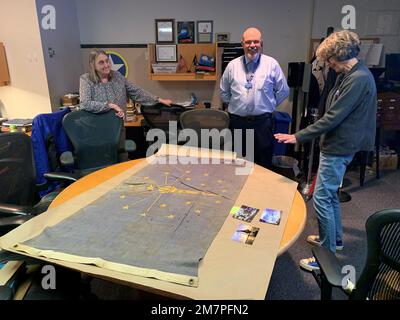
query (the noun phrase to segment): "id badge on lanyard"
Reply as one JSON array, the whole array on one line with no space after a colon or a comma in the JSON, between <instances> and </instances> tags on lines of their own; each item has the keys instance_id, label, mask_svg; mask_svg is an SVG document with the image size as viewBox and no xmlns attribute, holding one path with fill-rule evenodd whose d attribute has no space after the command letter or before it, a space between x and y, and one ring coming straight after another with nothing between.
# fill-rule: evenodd
<instances>
[{"instance_id":1,"label":"id badge on lanyard","mask_svg":"<svg viewBox=\"0 0 400 320\"><path fill-rule=\"evenodd\" d=\"M246 79L245 88L247 92L245 93L248 95L250 90L253 88L253 84L252 82L254 78L255 72L259 64L260 60L260 57L256 63L254 70L252 72L248 72L248 71L245 58L243 57L244 61L243 59L244 63L246 72Z\"/></svg>"},{"instance_id":2,"label":"id badge on lanyard","mask_svg":"<svg viewBox=\"0 0 400 320\"><path fill-rule=\"evenodd\" d=\"M247 90L248 91L253 88L253 84L251 83L252 79L252 76L249 80L248 78L246 83L245 86L245 87Z\"/></svg>"}]
</instances>

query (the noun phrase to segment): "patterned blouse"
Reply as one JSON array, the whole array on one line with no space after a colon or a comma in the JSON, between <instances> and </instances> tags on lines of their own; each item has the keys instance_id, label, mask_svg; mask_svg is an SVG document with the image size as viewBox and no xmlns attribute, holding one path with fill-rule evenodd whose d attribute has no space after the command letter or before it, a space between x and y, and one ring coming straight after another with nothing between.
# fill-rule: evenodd
<instances>
[{"instance_id":1,"label":"patterned blouse","mask_svg":"<svg viewBox=\"0 0 400 320\"><path fill-rule=\"evenodd\" d=\"M115 103L126 112L126 105L128 101L128 97L132 100L140 103L144 105L153 105L158 103L158 97L151 94L130 82L122 75L118 72L113 72L112 77L110 81L106 83L95 83L90 80L88 73L83 74L80 78L80 109L95 113L101 113L110 110L108 103Z\"/></svg>"}]
</instances>

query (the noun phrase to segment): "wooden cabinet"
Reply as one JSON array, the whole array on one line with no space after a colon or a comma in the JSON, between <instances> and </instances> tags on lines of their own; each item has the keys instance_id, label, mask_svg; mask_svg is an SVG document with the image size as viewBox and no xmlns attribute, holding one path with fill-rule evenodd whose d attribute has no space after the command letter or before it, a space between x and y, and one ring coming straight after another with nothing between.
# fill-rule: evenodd
<instances>
[{"instance_id":1,"label":"wooden cabinet","mask_svg":"<svg viewBox=\"0 0 400 320\"><path fill-rule=\"evenodd\" d=\"M177 44L177 62L179 62L180 57L182 57L189 71L173 73L154 73L152 66L152 64L156 63L156 44L148 44L148 50L149 60L148 67L149 79L159 81L216 81L217 77L216 72L202 73L196 73L192 64L195 55L199 61L201 54L215 57L215 70L219 69L219 63L217 55L217 43L204 44L197 43L195 44Z\"/></svg>"},{"instance_id":2,"label":"wooden cabinet","mask_svg":"<svg viewBox=\"0 0 400 320\"><path fill-rule=\"evenodd\" d=\"M6 57L5 50L3 43L0 43L0 86L8 85L10 82L10 78L9 74L7 61Z\"/></svg>"},{"instance_id":3,"label":"wooden cabinet","mask_svg":"<svg viewBox=\"0 0 400 320\"><path fill-rule=\"evenodd\" d=\"M391 130L396 131L396 136L400 135L399 134L400 126L400 93L394 92L382 92L378 94L377 118L376 147L376 177L379 178L380 174L379 165L380 159L380 146L381 130ZM400 164L400 150L399 139L397 139L397 167L399 170Z\"/></svg>"}]
</instances>

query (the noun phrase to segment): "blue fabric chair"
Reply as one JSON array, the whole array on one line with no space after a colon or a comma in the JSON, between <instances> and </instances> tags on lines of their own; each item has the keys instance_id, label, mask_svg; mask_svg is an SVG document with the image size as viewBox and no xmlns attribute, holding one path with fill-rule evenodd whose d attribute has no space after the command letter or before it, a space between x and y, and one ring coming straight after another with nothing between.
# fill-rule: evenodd
<instances>
[{"instance_id":1,"label":"blue fabric chair","mask_svg":"<svg viewBox=\"0 0 400 320\"><path fill-rule=\"evenodd\" d=\"M62 120L66 114L70 113L70 109L68 108L53 113L37 115L33 120L32 125L32 134L31 138L33 149L36 171L36 184L42 184L46 182L44 174L50 172L72 172L72 167L63 167L59 161L60 155L64 152L73 150L73 148L62 125ZM42 197L57 188L58 184L59 183L53 182L49 184L47 189L40 192L40 196Z\"/></svg>"}]
</instances>

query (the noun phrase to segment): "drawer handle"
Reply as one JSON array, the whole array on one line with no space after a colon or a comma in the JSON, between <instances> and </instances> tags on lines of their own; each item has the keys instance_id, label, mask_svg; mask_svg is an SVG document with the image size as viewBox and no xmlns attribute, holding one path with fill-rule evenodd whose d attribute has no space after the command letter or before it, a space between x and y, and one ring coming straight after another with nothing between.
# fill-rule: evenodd
<instances>
[{"instance_id":1,"label":"drawer handle","mask_svg":"<svg viewBox=\"0 0 400 320\"><path fill-rule=\"evenodd\" d=\"M396 99L390 99L390 102L396 102Z\"/></svg>"},{"instance_id":2,"label":"drawer handle","mask_svg":"<svg viewBox=\"0 0 400 320\"><path fill-rule=\"evenodd\" d=\"M390 109L391 110L395 109L396 108L392 106L388 108Z\"/></svg>"}]
</instances>

